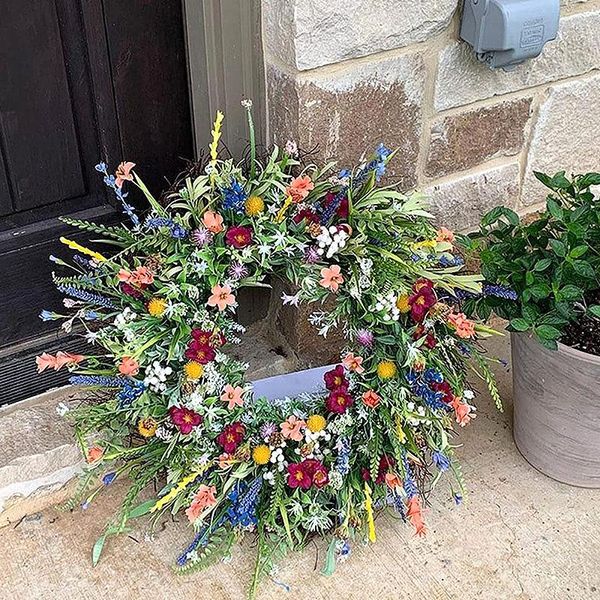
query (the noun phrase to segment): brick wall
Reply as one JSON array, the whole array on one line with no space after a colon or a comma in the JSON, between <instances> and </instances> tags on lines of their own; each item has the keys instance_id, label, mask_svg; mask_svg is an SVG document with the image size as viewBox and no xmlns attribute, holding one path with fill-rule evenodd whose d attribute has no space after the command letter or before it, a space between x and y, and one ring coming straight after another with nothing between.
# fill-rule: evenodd
<instances>
[{"instance_id":1,"label":"brick wall","mask_svg":"<svg viewBox=\"0 0 600 600\"><path fill-rule=\"evenodd\" d=\"M581 172L600 168L600 0L563 0L559 39L547 45L542 56L510 72L494 71L477 62L468 46L458 41L459 17L458 0L263 0L263 33L267 79L270 137L278 144L294 138L304 150L317 146L322 158L337 158L342 166L357 162L356 153L382 142L400 149L392 170L406 190L417 187L430 193L433 211L450 227L465 229L475 227L481 214L500 202L523 213L535 209L544 199L544 191L531 174L533 170Z\"/></svg>"}]
</instances>

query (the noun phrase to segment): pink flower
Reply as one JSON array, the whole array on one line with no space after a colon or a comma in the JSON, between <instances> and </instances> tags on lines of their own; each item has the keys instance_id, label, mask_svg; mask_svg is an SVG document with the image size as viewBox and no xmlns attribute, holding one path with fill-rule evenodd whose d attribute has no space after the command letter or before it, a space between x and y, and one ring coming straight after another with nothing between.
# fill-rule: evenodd
<instances>
[{"instance_id":1,"label":"pink flower","mask_svg":"<svg viewBox=\"0 0 600 600\"><path fill-rule=\"evenodd\" d=\"M293 179L290 184L286 189L286 192L295 204L302 202L314 188L314 184L309 176L304 175Z\"/></svg>"},{"instance_id":2,"label":"pink flower","mask_svg":"<svg viewBox=\"0 0 600 600\"><path fill-rule=\"evenodd\" d=\"M282 434L284 438L291 439L295 441L300 441L303 439L303 435L301 431L306 425L305 421L302 420L293 415L284 422L280 424Z\"/></svg>"},{"instance_id":3,"label":"pink flower","mask_svg":"<svg viewBox=\"0 0 600 600\"><path fill-rule=\"evenodd\" d=\"M363 373L365 369L362 366L363 358L359 356L355 356L351 351L342 361L344 365L348 370L353 371L359 374Z\"/></svg>"},{"instance_id":4,"label":"pink flower","mask_svg":"<svg viewBox=\"0 0 600 600\"><path fill-rule=\"evenodd\" d=\"M475 323L467 318L463 313L451 313L448 317L448 321L455 329L457 336L464 339L471 338L475 336Z\"/></svg>"},{"instance_id":5,"label":"pink flower","mask_svg":"<svg viewBox=\"0 0 600 600\"><path fill-rule=\"evenodd\" d=\"M82 355L68 353L60 351L54 356L45 352L36 358L36 361L38 373L42 372L49 368L52 368L57 371L66 365L75 365L84 360L86 357Z\"/></svg>"},{"instance_id":6,"label":"pink flower","mask_svg":"<svg viewBox=\"0 0 600 600\"><path fill-rule=\"evenodd\" d=\"M215 233L219 233L224 230L223 223L223 217L219 214L209 210L205 212L202 218L202 221L204 225L210 232Z\"/></svg>"},{"instance_id":7,"label":"pink flower","mask_svg":"<svg viewBox=\"0 0 600 600\"><path fill-rule=\"evenodd\" d=\"M211 289L212 295L208 298L207 304L212 307L217 306L220 312L224 311L227 307L235 304L236 300L229 285L216 285Z\"/></svg>"},{"instance_id":8,"label":"pink flower","mask_svg":"<svg viewBox=\"0 0 600 600\"><path fill-rule=\"evenodd\" d=\"M216 504L217 502L216 495L216 486L208 486L204 484L201 484L190 505L185 511L190 522L194 522L205 509Z\"/></svg>"},{"instance_id":9,"label":"pink flower","mask_svg":"<svg viewBox=\"0 0 600 600\"><path fill-rule=\"evenodd\" d=\"M437 236L436 241L441 242L448 242L452 243L455 241L455 237L454 233L450 230L444 227L440 227L437 232Z\"/></svg>"},{"instance_id":10,"label":"pink flower","mask_svg":"<svg viewBox=\"0 0 600 600\"><path fill-rule=\"evenodd\" d=\"M137 361L133 358L128 356L124 356L121 361L121 363L119 366L119 372L126 376L135 376L139 371L139 365Z\"/></svg>"},{"instance_id":11,"label":"pink flower","mask_svg":"<svg viewBox=\"0 0 600 600\"><path fill-rule=\"evenodd\" d=\"M341 274L341 266L335 264L330 267L324 267L321 271L321 276L320 285L328 289L333 292L337 292L340 284L344 282L343 276Z\"/></svg>"},{"instance_id":12,"label":"pink flower","mask_svg":"<svg viewBox=\"0 0 600 600\"><path fill-rule=\"evenodd\" d=\"M115 185L120 188L123 185L124 181L133 181L133 176L130 171L135 167L135 163L131 162L121 162L118 167L115 173Z\"/></svg>"},{"instance_id":13,"label":"pink flower","mask_svg":"<svg viewBox=\"0 0 600 600\"><path fill-rule=\"evenodd\" d=\"M230 410L237 406L243 406L243 400L242 396L244 392L243 388L239 386L234 387L228 383L224 388L220 399L225 402L228 402L228 409Z\"/></svg>"},{"instance_id":14,"label":"pink flower","mask_svg":"<svg viewBox=\"0 0 600 600\"><path fill-rule=\"evenodd\" d=\"M120 269L118 276L119 281L143 288L148 285L152 284L154 280L154 276L151 270L146 267L139 266L132 272L130 272L125 269Z\"/></svg>"}]
</instances>

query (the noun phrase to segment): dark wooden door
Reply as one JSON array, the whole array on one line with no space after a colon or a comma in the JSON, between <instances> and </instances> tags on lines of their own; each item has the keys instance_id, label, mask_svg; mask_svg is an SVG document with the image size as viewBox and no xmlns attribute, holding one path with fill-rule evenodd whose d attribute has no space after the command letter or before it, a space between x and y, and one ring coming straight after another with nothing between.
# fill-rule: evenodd
<instances>
[{"instance_id":1,"label":"dark wooden door","mask_svg":"<svg viewBox=\"0 0 600 600\"><path fill-rule=\"evenodd\" d=\"M42 322L37 316L42 308L59 308L60 299L51 286L49 254L67 255L55 240L65 232L59 215L88 216L105 221L121 218L94 167L102 159L113 165L124 159L135 161L153 191L158 193L183 166L182 158L193 157L183 22L180 0L0 0L0 390L0 403L36 392L35 384L29 385L31 367L24 372L14 366L16 356L20 366L44 345L56 341L55 325Z\"/></svg>"}]
</instances>

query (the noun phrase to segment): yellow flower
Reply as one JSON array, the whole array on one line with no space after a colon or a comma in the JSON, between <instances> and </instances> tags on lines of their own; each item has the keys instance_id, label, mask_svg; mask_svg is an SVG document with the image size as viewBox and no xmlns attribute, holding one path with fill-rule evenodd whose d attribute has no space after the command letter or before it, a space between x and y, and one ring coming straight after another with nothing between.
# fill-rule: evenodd
<instances>
[{"instance_id":1,"label":"yellow flower","mask_svg":"<svg viewBox=\"0 0 600 600\"><path fill-rule=\"evenodd\" d=\"M264 212L265 206L263 199L257 196L251 196L246 200L245 205L245 209L246 215L252 217Z\"/></svg>"},{"instance_id":2,"label":"yellow flower","mask_svg":"<svg viewBox=\"0 0 600 600\"><path fill-rule=\"evenodd\" d=\"M77 251L90 256L94 259L100 262L103 262L107 260L102 254L98 253L87 248L83 246L72 240L68 239L64 237L60 237L60 242L66 245L70 248Z\"/></svg>"},{"instance_id":3,"label":"yellow flower","mask_svg":"<svg viewBox=\"0 0 600 600\"><path fill-rule=\"evenodd\" d=\"M271 455L271 451L268 446L264 445L260 445L253 449L253 459L256 464L261 465L267 464L269 462Z\"/></svg>"},{"instance_id":4,"label":"yellow flower","mask_svg":"<svg viewBox=\"0 0 600 600\"><path fill-rule=\"evenodd\" d=\"M394 362L390 361L381 361L377 367L377 373L380 379L390 379L396 376L397 372L397 368Z\"/></svg>"},{"instance_id":5,"label":"yellow flower","mask_svg":"<svg viewBox=\"0 0 600 600\"><path fill-rule=\"evenodd\" d=\"M204 371L204 367L199 363L194 361L190 361L184 366L184 370L187 377L192 380L196 380L203 376Z\"/></svg>"},{"instance_id":6,"label":"yellow flower","mask_svg":"<svg viewBox=\"0 0 600 600\"><path fill-rule=\"evenodd\" d=\"M398 298L396 302L396 306L402 314L403 313L408 313L410 310L410 306L408 301L409 297L408 294L403 294L398 297Z\"/></svg>"},{"instance_id":7,"label":"yellow flower","mask_svg":"<svg viewBox=\"0 0 600 600\"><path fill-rule=\"evenodd\" d=\"M158 298L152 298L148 305L148 311L151 316L160 317L165 311L166 307L166 303L164 299Z\"/></svg>"},{"instance_id":8,"label":"yellow flower","mask_svg":"<svg viewBox=\"0 0 600 600\"><path fill-rule=\"evenodd\" d=\"M139 421L138 426L138 431L140 435L146 438L149 438L154 436L156 432L158 424L153 418L149 417Z\"/></svg>"},{"instance_id":9,"label":"yellow flower","mask_svg":"<svg viewBox=\"0 0 600 600\"><path fill-rule=\"evenodd\" d=\"M307 419L306 423L309 430L314 433L321 431L325 428L326 424L326 419L322 416L317 414L313 414Z\"/></svg>"}]
</instances>

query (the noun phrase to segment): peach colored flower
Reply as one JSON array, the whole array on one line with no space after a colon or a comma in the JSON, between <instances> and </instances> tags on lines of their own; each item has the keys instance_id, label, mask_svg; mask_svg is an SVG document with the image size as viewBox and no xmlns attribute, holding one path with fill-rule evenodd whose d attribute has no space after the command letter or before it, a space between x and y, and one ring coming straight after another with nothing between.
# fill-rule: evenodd
<instances>
[{"instance_id":1,"label":"peach colored flower","mask_svg":"<svg viewBox=\"0 0 600 600\"><path fill-rule=\"evenodd\" d=\"M36 357L36 361L38 373L42 372L49 368L52 368L57 371L66 365L75 365L84 360L86 357L82 355L68 353L60 351L55 356L44 352L40 356Z\"/></svg>"},{"instance_id":2,"label":"peach colored flower","mask_svg":"<svg viewBox=\"0 0 600 600\"><path fill-rule=\"evenodd\" d=\"M420 536L426 535L426 529L421 508L420 499L418 496L414 496L408 500L408 504L407 515L411 523L415 528L415 535Z\"/></svg>"},{"instance_id":3,"label":"peach colored flower","mask_svg":"<svg viewBox=\"0 0 600 600\"><path fill-rule=\"evenodd\" d=\"M295 204L303 201L314 188L314 184L309 176L304 175L293 179L290 184L286 189L286 192Z\"/></svg>"},{"instance_id":4,"label":"peach colored flower","mask_svg":"<svg viewBox=\"0 0 600 600\"><path fill-rule=\"evenodd\" d=\"M201 484L190 505L185 511L190 522L194 522L205 509L216 504L217 500L215 496L216 492L216 486L208 486L204 484Z\"/></svg>"},{"instance_id":5,"label":"peach colored flower","mask_svg":"<svg viewBox=\"0 0 600 600\"><path fill-rule=\"evenodd\" d=\"M128 283L136 286L153 284L154 276L151 270L146 267L141 266L136 268L133 272L130 272L125 269L120 269L118 276L119 281Z\"/></svg>"},{"instance_id":6,"label":"peach colored flower","mask_svg":"<svg viewBox=\"0 0 600 600\"><path fill-rule=\"evenodd\" d=\"M242 396L244 392L243 388L239 386L234 387L228 383L224 388L220 399L225 402L228 402L228 409L230 410L237 406L243 406L243 400Z\"/></svg>"},{"instance_id":7,"label":"peach colored flower","mask_svg":"<svg viewBox=\"0 0 600 600\"><path fill-rule=\"evenodd\" d=\"M451 313L448 317L448 321L455 329L456 333L459 337L464 339L471 338L475 336L475 326L474 322L466 318L466 316L462 313Z\"/></svg>"},{"instance_id":8,"label":"peach colored flower","mask_svg":"<svg viewBox=\"0 0 600 600\"><path fill-rule=\"evenodd\" d=\"M306 425L305 421L302 420L293 415L284 422L280 424L282 435L286 438L291 439L295 441L300 441L303 439L303 435L301 431Z\"/></svg>"},{"instance_id":9,"label":"peach colored flower","mask_svg":"<svg viewBox=\"0 0 600 600\"><path fill-rule=\"evenodd\" d=\"M89 448L86 459L88 463L92 463L97 461L103 457L104 451L103 449L97 446Z\"/></svg>"},{"instance_id":10,"label":"peach colored flower","mask_svg":"<svg viewBox=\"0 0 600 600\"><path fill-rule=\"evenodd\" d=\"M137 361L133 358L128 356L124 356L121 361L121 363L119 366L119 372L126 376L134 376L138 374L139 370L139 365Z\"/></svg>"},{"instance_id":11,"label":"peach colored flower","mask_svg":"<svg viewBox=\"0 0 600 600\"><path fill-rule=\"evenodd\" d=\"M342 362L347 369L351 371L354 371L359 374L363 373L365 369L362 366L363 358L360 356L356 356L351 352L345 356Z\"/></svg>"},{"instance_id":12,"label":"peach colored flower","mask_svg":"<svg viewBox=\"0 0 600 600\"><path fill-rule=\"evenodd\" d=\"M224 230L223 223L223 217L219 214L209 210L204 213L202 220L204 225L210 232L215 233L219 233Z\"/></svg>"},{"instance_id":13,"label":"peach colored flower","mask_svg":"<svg viewBox=\"0 0 600 600\"><path fill-rule=\"evenodd\" d=\"M212 307L217 306L220 312L224 311L227 307L235 304L236 300L229 285L216 285L211 289L212 295L208 298L207 304Z\"/></svg>"},{"instance_id":14,"label":"peach colored flower","mask_svg":"<svg viewBox=\"0 0 600 600\"><path fill-rule=\"evenodd\" d=\"M468 424L476 415L471 414L471 407L469 404L461 402L461 398L455 397L451 403L452 408L454 409L457 423L462 427Z\"/></svg>"},{"instance_id":15,"label":"peach colored flower","mask_svg":"<svg viewBox=\"0 0 600 600\"><path fill-rule=\"evenodd\" d=\"M337 292L339 285L343 283L344 279L341 273L341 266L335 264L330 267L325 267L321 269L321 276L320 285L330 290L330 291Z\"/></svg>"},{"instance_id":16,"label":"peach colored flower","mask_svg":"<svg viewBox=\"0 0 600 600\"><path fill-rule=\"evenodd\" d=\"M233 454L226 453L220 454L218 458L219 468L224 470L230 468L236 461Z\"/></svg>"},{"instance_id":17,"label":"peach colored flower","mask_svg":"<svg viewBox=\"0 0 600 600\"><path fill-rule=\"evenodd\" d=\"M402 483L399 477L395 473L391 472L387 472L385 476L385 481L388 487L393 490L398 488L402 488Z\"/></svg>"},{"instance_id":18,"label":"peach colored flower","mask_svg":"<svg viewBox=\"0 0 600 600\"><path fill-rule=\"evenodd\" d=\"M135 167L135 163L131 162L121 162L118 167L115 173L115 185L120 188L123 185L124 181L133 181L133 174L131 174L131 170Z\"/></svg>"},{"instance_id":19,"label":"peach colored flower","mask_svg":"<svg viewBox=\"0 0 600 600\"><path fill-rule=\"evenodd\" d=\"M372 408L376 408L379 404L381 399L379 395L373 390L369 390L364 392L362 396L363 402L367 407Z\"/></svg>"},{"instance_id":20,"label":"peach colored flower","mask_svg":"<svg viewBox=\"0 0 600 600\"><path fill-rule=\"evenodd\" d=\"M448 242L453 243L455 240L455 236L453 232L445 227L440 227L437 232L436 242Z\"/></svg>"}]
</instances>

